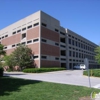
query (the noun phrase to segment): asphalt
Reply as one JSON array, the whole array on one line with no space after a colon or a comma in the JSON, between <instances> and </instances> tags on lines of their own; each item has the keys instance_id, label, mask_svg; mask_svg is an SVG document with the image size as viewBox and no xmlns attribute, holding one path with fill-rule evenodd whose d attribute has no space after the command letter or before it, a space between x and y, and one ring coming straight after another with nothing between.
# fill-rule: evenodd
<instances>
[{"instance_id":1,"label":"asphalt","mask_svg":"<svg viewBox=\"0 0 100 100\"><path fill-rule=\"evenodd\" d=\"M33 80L37 80L49 82L59 83L64 84L68 84L82 86L90 87L91 86L91 87L100 89L100 78L92 77L90 77L90 81L91 85L89 84L89 79L88 77L83 75L83 71L81 70L65 70L63 71L50 72L42 73L30 73L16 72L4 72L4 76L7 76L19 78Z\"/></svg>"}]
</instances>

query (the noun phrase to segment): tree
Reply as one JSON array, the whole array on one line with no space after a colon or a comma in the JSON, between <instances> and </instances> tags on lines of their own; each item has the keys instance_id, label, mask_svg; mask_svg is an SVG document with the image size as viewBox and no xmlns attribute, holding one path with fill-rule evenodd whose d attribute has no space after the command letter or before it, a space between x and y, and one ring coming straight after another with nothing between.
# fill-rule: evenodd
<instances>
[{"instance_id":1,"label":"tree","mask_svg":"<svg viewBox=\"0 0 100 100\"><path fill-rule=\"evenodd\" d=\"M7 53L3 50L4 46L5 45L0 44L0 66L2 66L2 61L1 63L2 59L2 55L5 55Z\"/></svg>"},{"instance_id":2,"label":"tree","mask_svg":"<svg viewBox=\"0 0 100 100\"><path fill-rule=\"evenodd\" d=\"M10 70L14 71L13 70L13 67L16 65L13 59L13 55L11 54L9 55L7 55L3 57L4 62L3 66L9 66Z\"/></svg>"},{"instance_id":3,"label":"tree","mask_svg":"<svg viewBox=\"0 0 100 100\"><path fill-rule=\"evenodd\" d=\"M95 50L96 56L95 54L95 58L99 65L100 63L100 46L98 46Z\"/></svg>"},{"instance_id":4,"label":"tree","mask_svg":"<svg viewBox=\"0 0 100 100\"><path fill-rule=\"evenodd\" d=\"M0 44L0 59L1 57L1 56L6 54L7 53L3 50L4 46L5 45Z\"/></svg>"},{"instance_id":5,"label":"tree","mask_svg":"<svg viewBox=\"0 0 100 100\"><path fill-rule=\"evenodd\" d=\"M31 54L33 57L32 50L31 49L24 45L18 45L20 46L16 48L12 53L12 58L11 59L13 60L14 64L15 65L19 66L21 69L29 67L33 67L33 63L34 65L33 60L30 59Z\"/></svg>"}]
</instances>

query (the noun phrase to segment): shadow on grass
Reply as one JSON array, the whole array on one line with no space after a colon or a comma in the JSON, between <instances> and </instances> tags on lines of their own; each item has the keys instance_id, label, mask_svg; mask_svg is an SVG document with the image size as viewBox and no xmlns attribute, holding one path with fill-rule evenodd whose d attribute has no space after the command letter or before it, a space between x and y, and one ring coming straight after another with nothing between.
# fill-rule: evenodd
<instances>
[{"instance_id":1,"label":"shadow on grass","mask_svg":"<svg viewBox=\"0 0 100 100\"><path fill-rule=\"evenodd\" d=\"M0 96L7 95L11 94L9 93L15 91L20 91L20 87L25 85L34 84L41 82L42 81L30 80L21 79L15 78L11 78L6 76L1 78L0 76Z\"/></svg>"}]
</instances>

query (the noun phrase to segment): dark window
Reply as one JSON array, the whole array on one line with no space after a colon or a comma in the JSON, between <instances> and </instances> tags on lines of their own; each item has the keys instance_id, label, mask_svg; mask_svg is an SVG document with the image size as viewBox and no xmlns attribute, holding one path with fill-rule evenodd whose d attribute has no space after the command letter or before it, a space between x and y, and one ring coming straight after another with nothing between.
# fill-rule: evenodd
<instances>
[{"instance_id":1,"label":"dark window","mask_svg":"<svg viewBox=\"0 0 100 100\"><path fill-rule=\"evenodd\" d=\"M57 32L59 32L59 30L57 29L54 30Z\"/></svg>"},{"instance_id":2,"label":"dark window","mask_svg":"<svg viewBox=\"0 0 100 100\"><path fill-rule=\"evenodd\" d=\"M31 40L26 42L28 43L27 44L31 43L33 41Z\"/></svg>"},{"instance_id":3,"label":"dark window","mask_svg":"<svg viewBox=\"0 0 100 100\"><path fill-rule=\"evenodd\" d=\"M41 56L41 58L46 59L48 57L44 56Z\"/></svg>"},{"instance_id":4,"label":"dark window","mask_svg":"<svg viewBox=\"0 0 100 100\"><path fill-rule=\"evenodd\" d=\"M39 24L40 23L36 23L32 26L38 26Z\"/></svg>"},{"instance_id":5,"label":"dark window","mask_svg":"<svg viewBox=\"0 0 100 100\"><path fill-rule=\"evenodd\" d=\"M21 30L17 30L17 33L21 32Z\"/></svg>"},{"instance_id":6,"label":"dark window","mask_svg":"<svg viewBox=\"0 0 100 100\"><path fill-rule=\"evenodd\" d=\"M71 35L67 35L70 37L71 37Z\"/></svg>"},{"instance_id":7,"label":"dark window","mask_svg":"<svg viewBox=\"0 0 100 100\"><path fill-rule=\"evenodd\" d=\"M42 26L46 27L47 25L44 23L42 23Z\"/></svg>"},{"instance_id":8,"label":"dark window","mask_svg":"<svg viewBox=\"0 0 100 100\"><path fill-rule=\"evenodd\" d=\"M59 46L65 48L67 46L61 45Z\"/></svg>"},{"instance_id":9,"label":"dark window","mask_svg":"<svg viewBox=\"0 0 100 100\"><path fill-rule=\"evenodd\" d=\"M8 37L8 35L5 35L5 37Z\"/></svg>"},{"instance_id":10,"label":"dark window","mask_svg":"<svg viewBox=\"0 0 100 100\"><path fill-rule=\"evenodd\" d=\"M71 37L74 38L74 36Z\"/></svg>"},{"instance_id":11,"label":"dark window","mask_svg":"<svg viewBox=\"0 0 100 100\"><path fill-rule=\"evenodd\" d=\"M33 42L36 42L40 39L34 39Z\"/></svg>"},{"instance_id":12,"label":"dark window","mask_svg":"<svg viewBox=\"0 0 100 100\"><path fill-rule=\"evenodd\" d=\"M71 39L69 39L69 44L71 44Z\"/></svg>"},{"instance_id":13,"label":"dark window","mask_svg":"<svg viewBox=\"0 0 100 100\"><path fill-rule=\"evenodd\" d=\"M67 59L64 58L62 58L60 59L65 61Z\"/></svg>"},{"instance_id":14,"label":"dark window","mask_svg":"<svg viewBox=\"0 0 100 100\"><path fill-rule=\"evenodd\" d=\"M72 40L72 45L74 45L74 40Z\"/></svg>"},{"instance_id":15,"label":"dark window","mask_svg":"<svg viewBox=\"0 0 100 100\"><path fill-rule=\"evenodd\" d=\"M78 57L78 52L76 52L76 57Z\"/></svg>"},{"instance_id":16,"label":"dark window","mask_svg":"<svg viewBox=\"0 0 100 100\"><path fill-rule=\"evenodd\" d=\"M26 44L26 42L22 42L21 44Z\"/></svg>"},{"instance_id":17,"label":"dark window","mask_svg":"<svg viewBox=\"0 0 100 100\"><path fill-rule=\"evenodd\" d=\"M12 34L16 34L16 31L12 33Z\"/></svg>"},{"instance_id":18,"label":"dark window","mask_svg":"<svg viewBox=\"0 0 100 100\"><path fill-rule=\"evenodd\" d=\"M55 45L59 46L59 43L55 43Z\"/></svg>"},{"instance_id":19,"label":"dark window","mask_svg":"<svg viewBox=\"0 0 100 100\"><path fill-rule=\"evenodd\" d=\"M22 29L22 31L26 30L26 27Z\"/></svg>"},{"instance_id":20,"label":"dark window","mask_svg":"<svg viewBox=\"0 0 100 100\"><path fill-rule=\"evenodd\" d=\"M60 33L60 34L65 35L65 33L61 32Z\"/></svg>"},{"instance_id":21,"label":"dark window","mask_svg":"<svg viewBox=\"0 0 100 100\"><path fill-rule=\"evenodd\" d=\"M28 29L32 28L32 25L31 25L26 28Z\"/></svg>"},{"instance_id":22,"label":"dark window","mask_svg":"<svg viewBox=\"0 0 100 100\"><path fill-rule=\"evenodd\" d=\"M65 38L60 38L60 42L65 43Z\"/></svg>"},{"instance_id":23,"label":"dark window","mask_svg":"<svg viewBox=\"0 0 100 100\"><path fill-rule=\"evenodd\" d=\"M2 40L4 37L3 35Z\"/></svg>"},{"instance_id":24,"label":"dark window","mask_svg":"<svg viewBox=\"0 0 100 100\"><path fill-rule=\"evenodd\" d=\"M7 49L7 47L4 47L4 49Z\"/></svg>"},{"instance_id":25,"label":"dark window","mask_svg":"<svg viewBox=\"0 0 100 100\"><path fill-rule=\"evenodd\" d=\"M61 56L66 56L66 51L65 50L61 50Z\"/></svg>"},{"instance_id":26,"label":"dark window","mask_svg":"<svg viewBox=\"0 0 100 100\"><path fill-rule=\"evenodd\" d=\"M34 56L34 59L38 58L38 56Z\"/></svg>"},{"instance_id":27,"label":"dark window","mask_svg":"<svg viewBox=\"0 0 100 100\"><path fill-rule=\"evenodd\" d=\"M47 40L43 39L42 38L42 42L47 42Z\"/></svg>"},{"instance_id":28,"label":"dark window","mask_svg":"<svg viewBox=\"0 0 100 100\"><path fill-rule=\"evenodd\" d=\"M72 51L69 51L69 55L71 58L72 54Z\"/></svg>"},{"instance_id":29,"label":"dark window","mask_svg":"<svg viewBox=\"0 0 100 100\"><path fill-rule=\"evenodd\" d=\"M18 46L21 44L19 43L17 44L15 45Z\"/></svg>"},{"instance_id":30,"label":"dark window","mask_svg":"<svg viewBox=\"0 0 100 100\"><path fill-rule=\"evenodd\" d=\"M73 57L75 57L75 52L73 50Z\"/></svg>"},{"instance_id":31,"label":"dark window","mask_svg":"<svg viewBox=\"0 0 100 100\"><path fill-rule=\"evenodd\" d=\"M55 60L59 60L58 56L57 58L56 56Z\"/></svg>"},{"instance_id":32,"label":"dark window","mask_svg":"<svg viewBox=\"0 0 100 100\"><path fill-rule=\"evenodd\" d=\"M22 34L22 38L23 40L26 36L26 33Z\"/></svg>"},{"instance_id":33,"label":"dark window","mask_svg":"<svg viewBox=\"0 0 100 100\"><path fill-rule=\"evenodd\" d=\"M15 45L12 45L12 47L15 47Z\"/></svg>"}]
</instances>

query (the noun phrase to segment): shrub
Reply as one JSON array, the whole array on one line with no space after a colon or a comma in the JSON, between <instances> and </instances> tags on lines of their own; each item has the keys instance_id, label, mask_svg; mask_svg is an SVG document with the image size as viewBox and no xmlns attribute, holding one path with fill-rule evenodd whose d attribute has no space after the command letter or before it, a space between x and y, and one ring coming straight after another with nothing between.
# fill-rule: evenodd
<instances>
[{"instance_id":1,"label":"shrub","mask_svg":"<svg viewBox=\"0 0 100 100\"><path fill-rule=\"evenodd\" d=\"M90 76L100 77L100 69L93 69L89 70L90 74ZM84 75L88 76L88 71L84 71L83 74Z\"/></svg>"},{"instance_id":2,"label":"shrub","mask_svg":"<svg viewBox=\"0 0 100 100\"><path fill-rule=\"evenodd\" d=\"M4 68L0 67L0 77L4 76L3 75L3 69Z\"/></svg>"},{"instance_id":3,"label":"shrub","mask_svg":"<svg viewBox=\"0 0 100 100\"><path fill-rule=\"evenodd\" d=\"M27 68L23 70L23 72L28 73L36 73L49 72L54 71L67 70L64 68Z\"/></svg>"}]
</instances>

